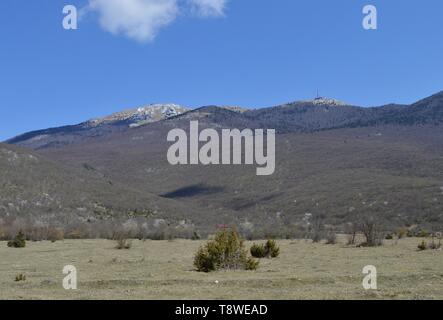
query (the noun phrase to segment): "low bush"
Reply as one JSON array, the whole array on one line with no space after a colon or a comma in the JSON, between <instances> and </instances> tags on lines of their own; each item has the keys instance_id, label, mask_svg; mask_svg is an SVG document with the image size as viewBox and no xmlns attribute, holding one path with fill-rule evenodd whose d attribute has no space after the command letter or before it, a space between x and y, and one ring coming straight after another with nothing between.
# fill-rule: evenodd
<instances>
[{"instance_id":1,"label":"low bush","mask_svg":"<svg viewBox=\"0 0 443 320\"><path fill-rule=\"evenodd\" d=\"M416 235L418 237L422 238L426 238L430 236L430 233L428 231L424 230L420 230Z\"/></svg>"},{"instance_id":2,"label":"low bush","mask_svg":"<svg viewBox=\"0 0 443 320\"><path fill-rule=\"evenodd\" d=\"M195 231L194 231L192 236L191 239L191 240L196 241L201 239L201 236Z\"/></svg>"},{"instance_id":3,"label":"low bush","mask_svg":"<svg viewBox=\"0 0 443 320\"><path fill-rule=\"evenodd\" d=\"M253 244L253 245L250 250L252 256L256 258L275 258L279 256L280 252L280 248L279 248L274 240L268 240L265 245Z\"/></svg>"},{"instance_id":4,"label":"low bush","mask_svg":"<svg viewBox=\"0 0 443 320\"><path fill-rule=\"evenodd\" d=\"M26 275L25 275L21 273L19 274L17 274L15 278L15 282L26 281Z\"/></svg>"},{"instance_id":5,"label":"low bush","mask_svg":"<svg viewBox=\"0 0 443 320\"><path fill-rule=\"evenodd\" d=\"M438 243L434 241L433 241L429 244L428 248L432 250L437 250L441 248L442 248L441 242Z\"/></svg>"},{"instance_id":6,"label":"low bush","mask_svg":"<svg viewBox=\"0 0 443 320\"><path fill-rule=\"evenodd\" d=\"M314 243L318 243L322 241L325 237L324 232L318 231L313 231L311 234L311 239L313 242Z\"/></svg>"},{"instance_id":7,"label":"low bush","mask_svg":"<svg viewBox=\"0 0 443 320\"><path fill-rule=\"evenodd\" d=\"M131 240L129 240L123 237L119 238L115 241L117 242L116 249L123 250L123 249L128 250L132 247L132 244Z\"/></svg>"},{"instance_id":8,"label":"low bush","mask_svg":"<svg viewBox=\"0 0 443 320\"><path fill-rule=\"evenodd\" d=\"M400 239L404 238L406 237L408 233L408 229L404 227L400 228L398 228L396 232L396 234L399 240Z\"/></svg>"},{"instance_id":9,"label":"low bush","mask_svg":"<svg viewBox=\"0 0 443 320\"><path fill-rule=\"evenodd\" d=\"M333 245L337 243L337 237L336 233L331 231L330 233L329 231L326 237L326 244L330 244Z\"/></svg>"},{"instance_id":10,"label":"low bush","mask_svg":"<svg viewBox=\"0 0 443 320\"><path fill-rule=\"evenodd\" d=\"M385 238L387 240L393 240L394 238L394 234L392 233L388 233Z\"/></svg>"},{"instance_id":11,"label":"low bush","mask_svg":"<svg viewBox=\"0 0 443 320\"><path fill-rule=\"evenodd\" d=\"M430 250L438 250L442 248L442 244L441 242L442 238L440 233L435 233L437 234L433 234L432 237L431 242L429 242L429 243L424 240L418 245L418 249L419 251Z\"/></svg>"},{"instance_id":12,"label":"low bush","mask_svg":"<svg viewBox=\"0 0 443 320\"><path fill-rule=\"evenodd\" d=\"M26 239L24 233L21 231L19 231L15 238L7 243L7 246L13 248L24 248L26 245Z\"/></svg>"},{"instance_id":13,"label":"low bush","mask_svg":"<svg viewBox=\"0 0 443 320\"><path fill-rule=\"evenodd\" d=\"M256 258L265 258L266 256L266 250L264 245L262 244L256 244L254 243L251 248L250 251L251 255Z\"/></svg>"},{"instance_id":14,"label":"low bush","mask_svg":"<svg viewBox=\"0 0 443 320\"><path fill-rule=\"evenodd\" d=\"M48 240L52 242L55 242L60 240L64 240L64 233L61 229L53 228L49 228L48 232L47 239Z\"/></svg>"},{"instance_id":15,"label":"low bush","mask_svg":"<svg viewBox=\"0 0 443 320\"><path fill-rule=\"evenodd\" d=\"M265 248L268 256L272 258L275 258L279 256L280 252L280 248L279 248L274 240L268 240L266 244L265 243Z\"/></svg>"},{"instance_id":16,"label":"low bush","mask_svg":"<svg viewBox=\"0 0 443 320\"><path fill-rule=\"evenodd\" d=\"M427 250L428 248L427 243L423 240L418 246L418 250L421 251Z\"/></svg>"},{"instance_id":17,"label":"low bush","mask_svg":"<svg viewBox=\"0 0 443 320\"><path fill-rule=\"evenodd\" d=\"M244 247L244 241L235 230L224 230L217 233L214 240L207 242L207 244L199 249L194 258L194 265L199 272L209 272L221 270L253 270L257 269L259 263L251 257L247 257L247 252Z\"/></svg>"},{"instance_id":18,"label":"low bush","mask_svg":"<svg viewBox=\"0 0 443 320\"><path fill-rule=\"evenodd\" d=\"M441 241L442 239L441 234L437 233L432 235L432 241L429 245L429 249L434 250L438 250L442 248L442 245ZM438 242L435 240L438 239Z\"/></svg>"}]
</instances>

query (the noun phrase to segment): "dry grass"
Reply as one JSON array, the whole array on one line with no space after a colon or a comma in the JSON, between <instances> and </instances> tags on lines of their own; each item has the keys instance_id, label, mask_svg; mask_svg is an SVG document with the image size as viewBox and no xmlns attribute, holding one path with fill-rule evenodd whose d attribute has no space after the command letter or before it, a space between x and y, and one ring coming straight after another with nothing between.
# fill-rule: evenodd
<instances>
[{"instance_id":1,"label":"dry grass","mask_svg":"<svg viewBox=\"0 0 443 320\"><path fill-rule=\"evenodd\" d=\"M257 271L218 272L207 274L195 272L193 268L193 255L203 242L179 240L173 241L134 241L131 250L115 250L115 241L99 240L68 240L56 242L29 242L25 249L8 249L5 242L0 242L0 299L443 299L443 252L436 250L417 252L418 239L402 239L396 245L394 241L387 241L385 246L377 248L353 248L344 246L346 239L340 238L340 243L336 245L314 244L304 241L279 241L281 255L276 259L263 259ZM366 265L376 265L379 275L378 282L379 290L370 292L362 290L362 268ZM69 263L77 267L79 280L77 291L65 291L62 287L62 268ZM17 272L26 275L26 281L14 282Z\"/></svg>"}]
</instances>

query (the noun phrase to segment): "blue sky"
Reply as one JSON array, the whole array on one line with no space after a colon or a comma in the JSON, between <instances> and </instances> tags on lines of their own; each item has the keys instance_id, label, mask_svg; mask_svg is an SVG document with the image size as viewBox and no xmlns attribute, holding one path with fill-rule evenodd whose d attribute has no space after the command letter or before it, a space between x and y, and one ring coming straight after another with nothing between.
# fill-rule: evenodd
<instances>
[{"instance_id":1,"label":"blue sky","mask_svg":"<svg viewBox=\"0 0 443 320\"><path fill-rule=\"evenodd\" d=\"M59 1L55 0L1 0L0 5L0 141L30 130L75 123L124 109L151 103L172 102L191 107L213 104L252 107L270 106L294 100L314 98L318 87L321 95L340 99L353 104L367 106L380 105L391 102L409 103L443 90L443 2L439 0L420 1L416 0L336 0L227 0L165 0L176 2L179 9L170 16L152 16L157 26L145 21L147 39L135 39L126 33L114 34L100 23L104 11L90 10L79 20L79 30L67 31L62 28L62 7L68 3L84 9L90 0ZM379 30L369 31L362 29L362 7L367 4L377 5ZM208 12L199 7L183 3L187 1L214 1L220 5L215 12Z\"/></svg>"}]
</instances>

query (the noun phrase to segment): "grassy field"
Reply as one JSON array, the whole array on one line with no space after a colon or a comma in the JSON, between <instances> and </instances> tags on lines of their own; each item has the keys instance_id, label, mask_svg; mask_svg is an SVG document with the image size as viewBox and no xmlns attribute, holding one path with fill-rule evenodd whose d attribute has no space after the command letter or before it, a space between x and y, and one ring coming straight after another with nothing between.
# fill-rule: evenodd
<instances>
[{"instance_id":1,"label":"grassy field","mask_svg":"<svg viewBox=\"0 0 443 320\"><path fill-rule=\"evenodd\" d=\"M274 260L263 259L257 271L218 272L209 274L195 272L193 266L193 254L203 242L179 240L171 241L134 241L131 250L116 250L114 241L100 240L68 240L56 242L28 242L25 249L9 249L5 242L0 242L0 299L443 299L443 250L417 252L417 245L421 240L408 238L397 242L389 241L381 248L353 248L340 244L335 245L315 244L302 240L292 241L279 241L282 256ZM362 286L362 268L367 265L376 265L378 273L378 291L365 291ZM78 272L78 290L67 291L62 288L63 270L64 265L74 265ZM21 273L27 276L26 281L16 282L15 276Z\"/></svg>"}]
</instances>

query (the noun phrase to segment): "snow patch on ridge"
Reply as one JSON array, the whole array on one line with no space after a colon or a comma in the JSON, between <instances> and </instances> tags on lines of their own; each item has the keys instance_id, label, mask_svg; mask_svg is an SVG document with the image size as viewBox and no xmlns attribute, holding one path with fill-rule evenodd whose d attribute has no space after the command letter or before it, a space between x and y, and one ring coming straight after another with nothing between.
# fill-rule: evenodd
<instances>
[{"instance_id":1,"label":"snow patch on ridge","mask_svg":"<svg viewBox=\"0 0 443 320\"><path fill-rule=\"evenodd\" d=\"M315 105L320 105L337 106L342 106L347 105L347 104L341 101L334 99L322 97L318 97L311 101L307 101Z\"/></svg>"},{"instance_id":2,"label":"snow patch on ridge","mask_svg":"<svg viewBox=\"0 0 443 320\"><path fill-rule=\"evenodd\" d=\"M115 113L105 117L95 119L88 121L88 125L93 126L98 126L106 124L113 124L111 123L126 121L129 127L137 127L146 124L159 121L173 117L184 113L190 110L186 108L175 104L153 104L144 106Z\"/></svg>"}]
</instances>

